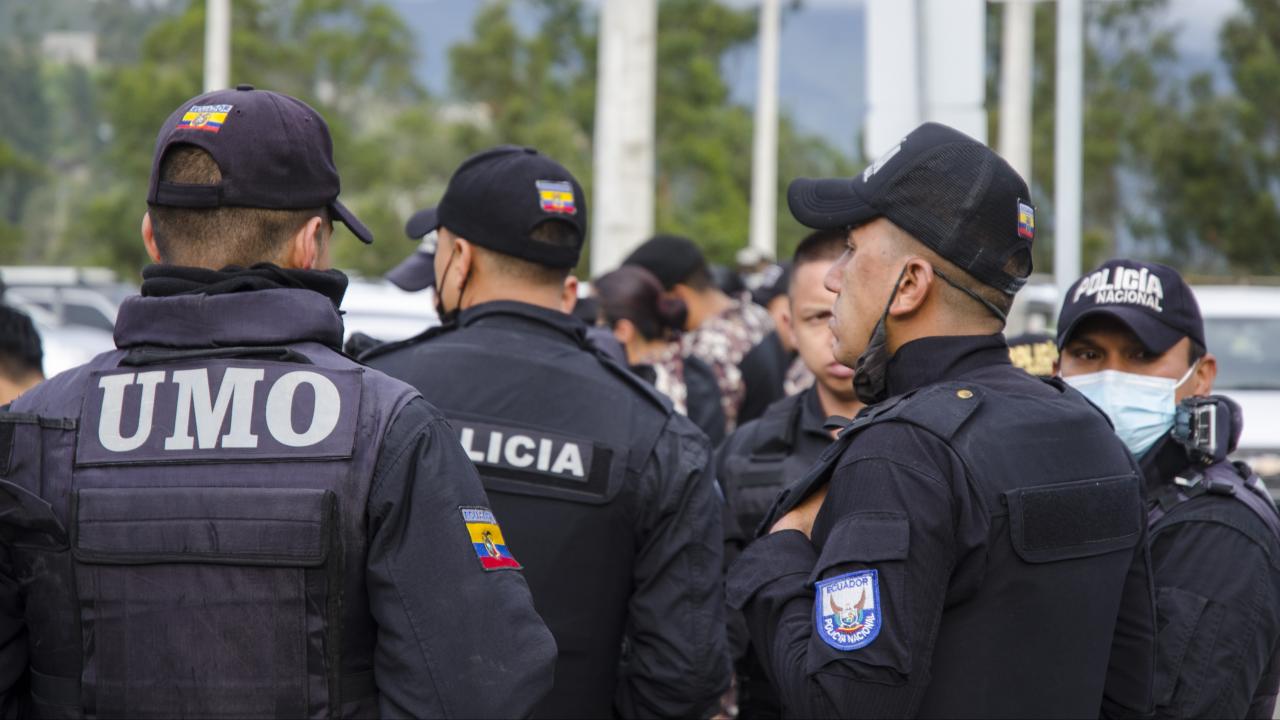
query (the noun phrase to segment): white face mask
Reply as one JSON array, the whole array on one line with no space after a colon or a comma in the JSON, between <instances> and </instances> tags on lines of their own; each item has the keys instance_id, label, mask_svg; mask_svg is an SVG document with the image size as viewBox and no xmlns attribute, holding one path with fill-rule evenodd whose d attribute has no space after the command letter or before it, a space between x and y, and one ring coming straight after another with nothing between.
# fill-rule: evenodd
<instances>
[{"instance_id":1,"label":"white face mask","mask_svg":"<svg viewBox=\"0 0 1280 720\"><path fill-rule=\"evenodd\" d=\"M1105 412L1111 420L1117 434L1136 459L1140 458L1158 441L1172 429L1176 411L1176 390L1191 377L1199 363L1197 360L1180 380L1109 370L1063 378L1064 380Z\"/></svg>"}]
</instances>

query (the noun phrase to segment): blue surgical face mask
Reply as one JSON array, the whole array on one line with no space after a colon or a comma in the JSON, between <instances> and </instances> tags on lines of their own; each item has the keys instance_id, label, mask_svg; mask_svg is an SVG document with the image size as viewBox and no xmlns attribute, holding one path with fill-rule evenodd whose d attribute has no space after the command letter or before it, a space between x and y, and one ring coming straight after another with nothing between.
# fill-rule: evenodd
<instances>
[{"instance_id":1,"label":"blue surgical face mask","mask_svg":"<svg viewBox=\"0 0 1280 720\"><path fill-rule=\"evenodd\" d=\"M1149 449L1172 429L1176 412L1176 390L1191 377L1197 366L1197 361L1180 380L1109 370L1063 378L1068 383L1105 412L1112 421L1116 433L1135 458L1141 458Z\"/></svg>"}]
</instances>

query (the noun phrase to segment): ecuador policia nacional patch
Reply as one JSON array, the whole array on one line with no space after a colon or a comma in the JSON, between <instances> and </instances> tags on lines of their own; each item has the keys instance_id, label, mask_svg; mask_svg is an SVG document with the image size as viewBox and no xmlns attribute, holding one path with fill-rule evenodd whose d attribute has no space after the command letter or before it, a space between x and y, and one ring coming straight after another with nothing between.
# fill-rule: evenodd
<instances>
[{"instance_id":1,"label":"ecuador policia nacional patch","mask_svg":"<svg viewBox=\"0 0 1280 720\"><path fill-rule=\"evenodd\" d=\"M882 625L877 570L871 569L837 576L817 583L815 598L815 620L816 628L823 641L837 650L849 651L868 646L878 635Z\"/></svg>"},{"instance_id":2,"label":"ecuador policia nacional patch","mask_svg":"<svg viewBox=\"0 0 1280 720\"><path fill-rule=\"evenodd\" d=\"M501 530L492 512L488 508L462 506L460 509L474 549L483 568L487 571L522 568L505 543Z\"/></svg>"}]
</instances>

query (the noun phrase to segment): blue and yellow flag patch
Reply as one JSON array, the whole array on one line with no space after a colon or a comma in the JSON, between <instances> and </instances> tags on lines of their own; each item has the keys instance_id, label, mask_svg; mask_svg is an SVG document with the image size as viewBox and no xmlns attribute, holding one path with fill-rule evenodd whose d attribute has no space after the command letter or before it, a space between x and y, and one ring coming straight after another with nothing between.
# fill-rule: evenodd
<instances>
[{"instance_id":1,"label":"blue and yellow flag patch","mask_svg":"<svg viewBox=\"0 0 1280 720\"><path fill-rule=\"evenodd\" d=\"M522 569L520 563L516 560L507 546L501 530L492 512L487 508L462 506L460 510L474 549L483 568L487 571L506 569Z\"/></svg>"},{"instance_id":2,"label":"blue and yellow flag patch","mask_svg":"<svg viewBox=\"0 0 1280 720\"><path fill-rule=\"evenodd\" d=\"M541 208L544 212L573 215L577 213L576 204L572 184L565 181L556 181L540 180L535 182L539 193Z\"/></svg>"},{"instance_id":3,"label":"blue and yellow flag patch","mask_svg":"<svg viewBox=\"0 0 1280 720\"><path fill-rule=\"evenodd\" d=\"M1029 240L1033 240L1035 231L1034 210L1030 205L1019 201L1018 206L1018 227L1017 231L1019 236Z\"/></svg>"},{"instance_id":4,"label":"blue and yellow flag patch","mask_svg":"<svg viewBox=\"0 0 1280 720\"><path fill-rule=\"evenodd\" d=\"M216 105L199 105L190 107L177 124L176 129L196 130L215 133L219 132L233 106L229 104L220 104Z\"/></svg>"}]
</instances>

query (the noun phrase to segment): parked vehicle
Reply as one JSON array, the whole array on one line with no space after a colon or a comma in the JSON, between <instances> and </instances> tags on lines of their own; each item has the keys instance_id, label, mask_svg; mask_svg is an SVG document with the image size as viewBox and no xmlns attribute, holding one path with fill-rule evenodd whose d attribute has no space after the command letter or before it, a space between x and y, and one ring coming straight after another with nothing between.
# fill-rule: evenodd
<instances>
[{"instance_id":1,"label":"parked vehicle","mask_svg":"<svg viewBox=\"0 0 1280 720\"><path fill-rule=\"evenodd\" d=\"M1206 341L1218 364L1218 375L1214 390L1231 397L1241 405L1245 422L1236 458L1249 463L1267 483L1273 495L1280 498L1280 287L1240 286L1197 286L1194 290L1205 321Z\"/></svg>"},{"instance_id":2,"label":"parked vehicle","mask_svg":"<svg viewBox=\"0 0 1280 720\"><path fill-rule=\"evenodd\" d=\"M393 341L410 338L440 323L434 309L434 297L431 291L407 292L384 280L371 280L352 276L342 303L345 339L357 331L383 342Z\"/></svg>"}]
</instances>

